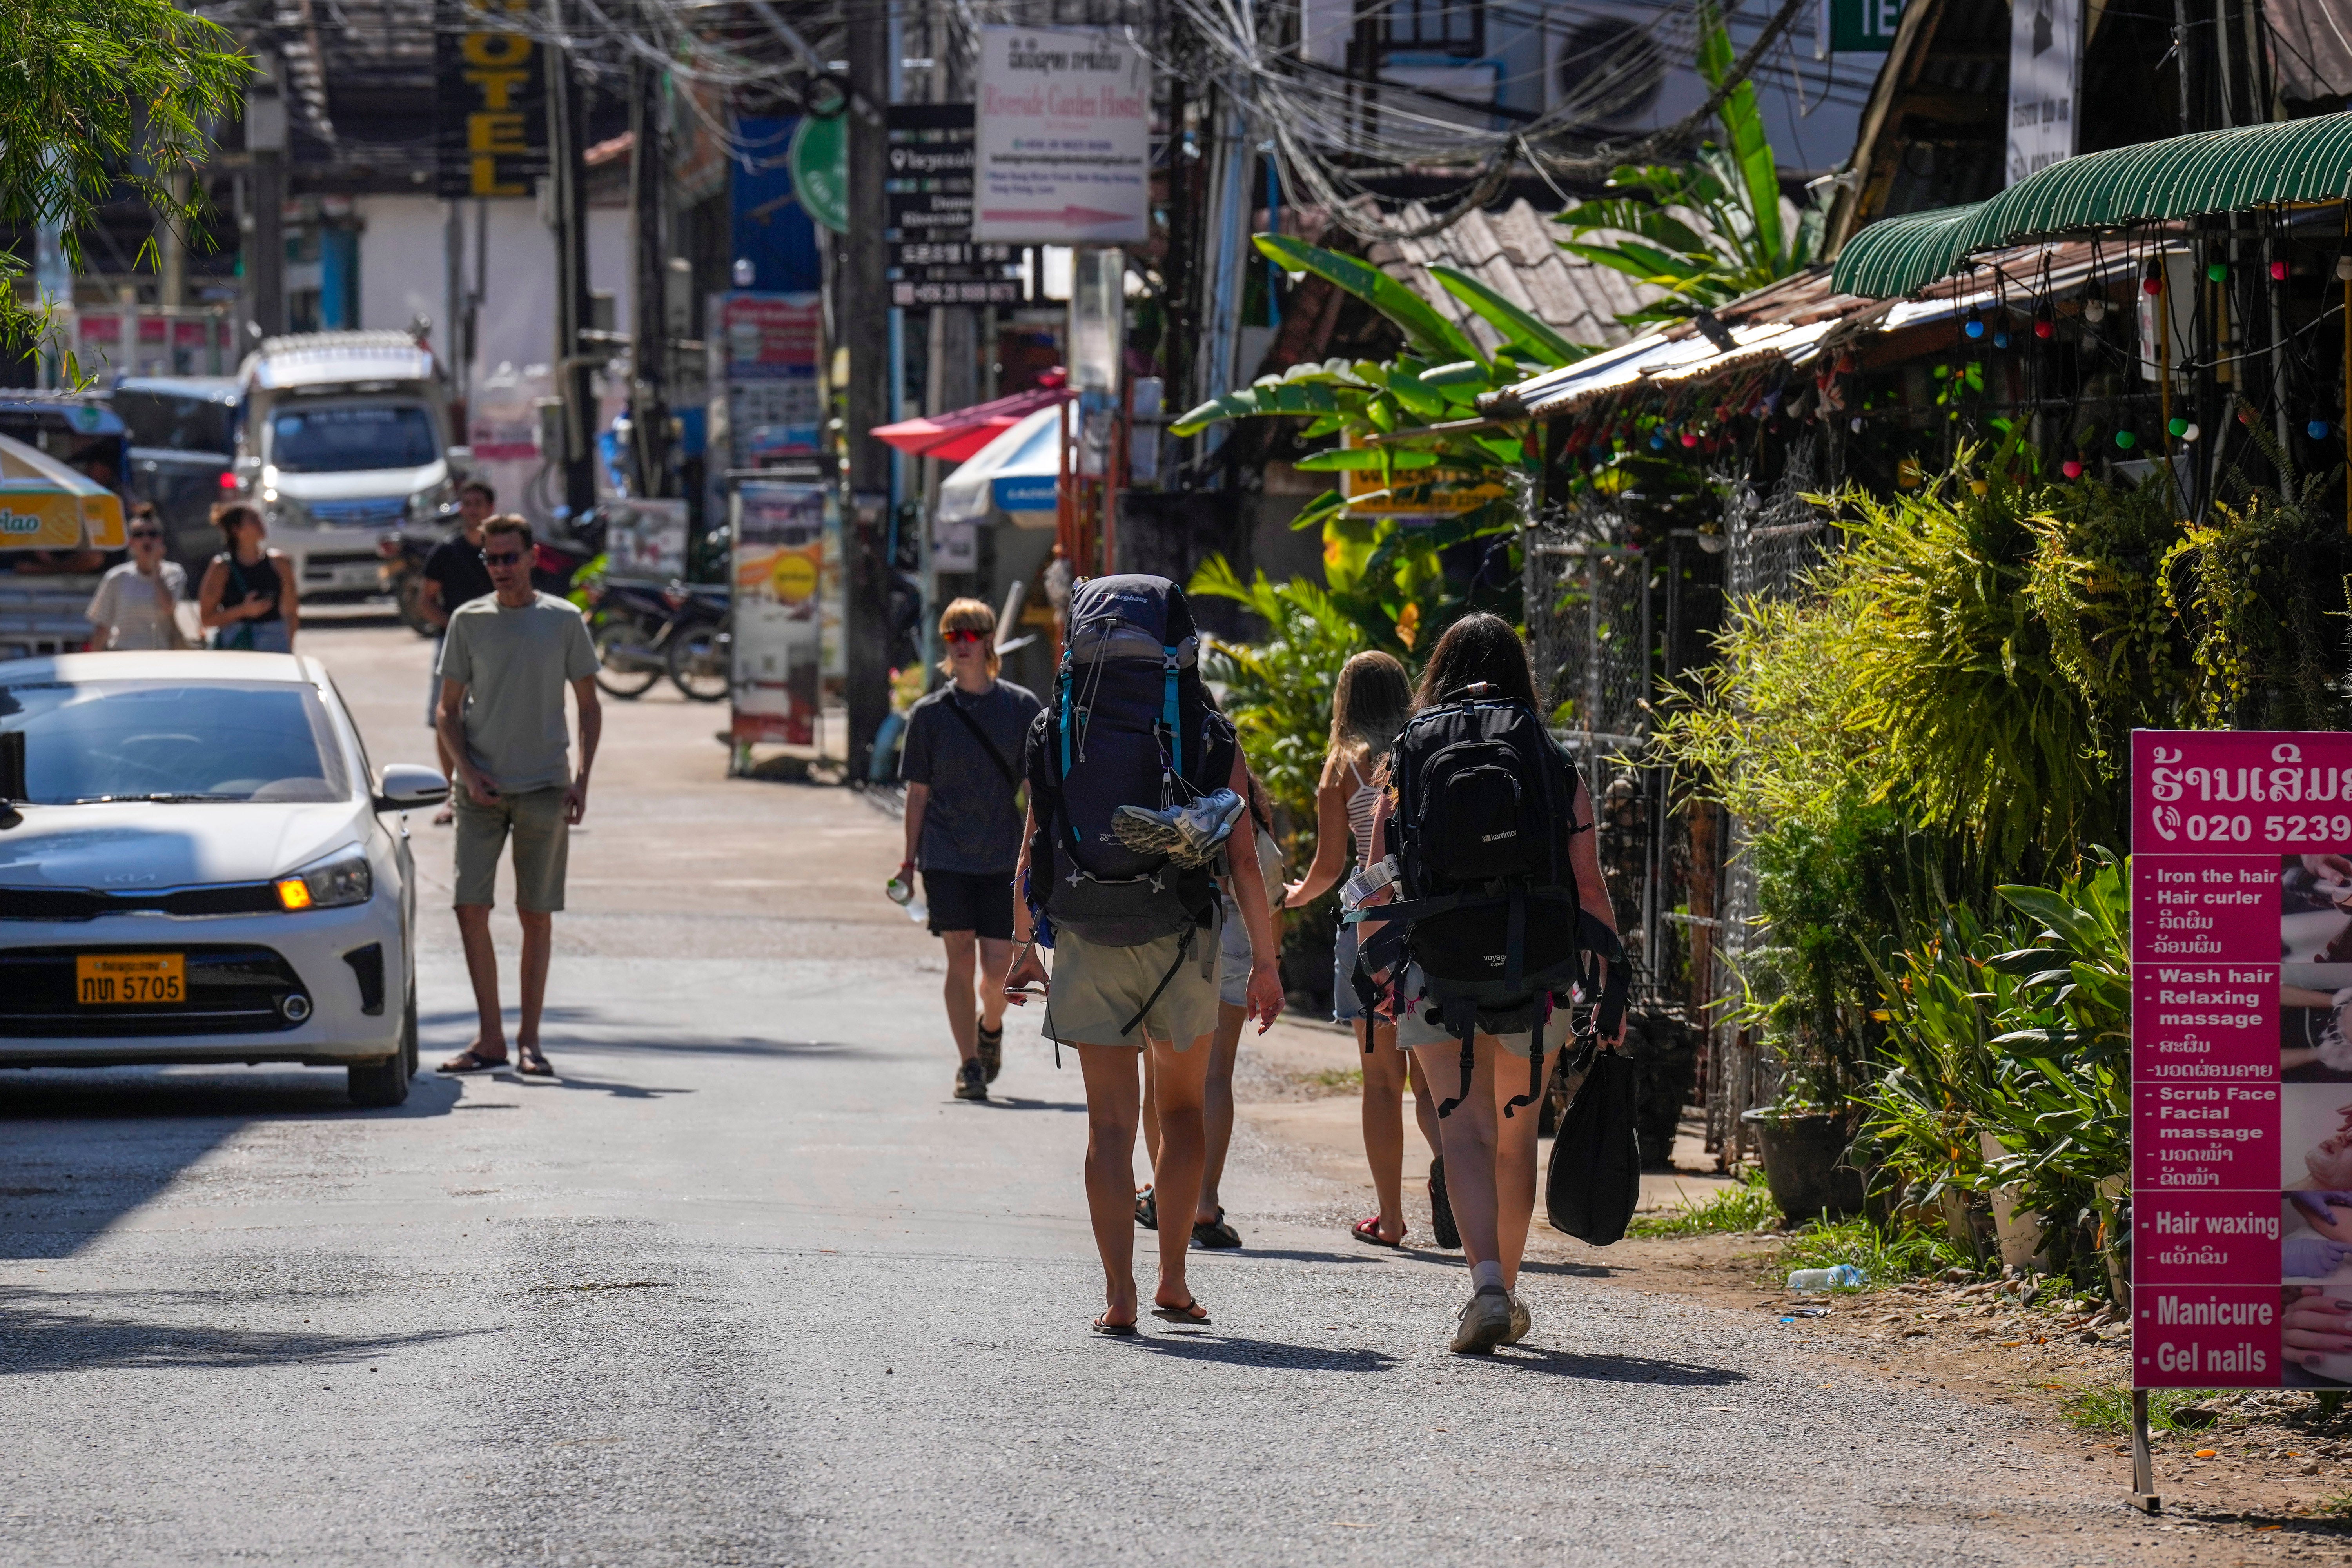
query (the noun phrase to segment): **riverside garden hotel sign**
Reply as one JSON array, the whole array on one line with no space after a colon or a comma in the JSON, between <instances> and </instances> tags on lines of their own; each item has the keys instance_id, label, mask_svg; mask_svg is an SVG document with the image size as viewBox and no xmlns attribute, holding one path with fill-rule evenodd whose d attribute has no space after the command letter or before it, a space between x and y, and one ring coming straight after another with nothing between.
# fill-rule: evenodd
<instances>
[{"instance_id":1,"label":"riverside garden hotel sign","mask_svg":"<svg viewBox=\"0 0 2352 1568\"><path fill-rule=\"evenodd\" d=\"M2352 1356L2328 1347L2351 1331L2352 1232L2352 732L2141 731L2132 737L2132 1315L2135 1386L2352 1388Z\"/></svg>"}]
</instances>

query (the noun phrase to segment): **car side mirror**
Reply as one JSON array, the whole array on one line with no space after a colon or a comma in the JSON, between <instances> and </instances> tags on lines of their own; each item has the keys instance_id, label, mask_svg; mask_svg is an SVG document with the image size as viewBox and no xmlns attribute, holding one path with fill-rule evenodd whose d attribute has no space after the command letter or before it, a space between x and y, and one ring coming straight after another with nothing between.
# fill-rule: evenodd
<instances>
[{"instance_id":1,"label":"car side mirror","mask_svg":"<svg viewBox=\"0 0 2352 1568\"><path fill-rule=\"evenodd\" d=\"M382 770L373 805L377 812L410 809L436 805L449 798L449 784L437 770L416 764L389 764Z\"/></svg>"}]
</instances>

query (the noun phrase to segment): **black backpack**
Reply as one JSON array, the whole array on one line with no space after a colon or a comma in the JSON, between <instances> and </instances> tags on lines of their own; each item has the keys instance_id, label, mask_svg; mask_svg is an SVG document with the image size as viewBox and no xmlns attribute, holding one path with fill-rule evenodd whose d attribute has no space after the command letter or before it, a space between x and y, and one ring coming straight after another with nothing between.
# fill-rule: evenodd
<instances>
[{"instance_id":1,"label":"black backpack","mask_svg":"<svg viewBox=\"0 0 2352 1568\"><path fill-rule=\"evenodd\" d=\"M1111 833L1112 816L1121 805L1154 809L1188 801L1228 784L1232 727L1208 704L1197 668L1199 637L1181 587L1160 576L1126 574L1079 581L1069 602L1066 641L1051 704L1040 720L1051 795L1037 816L1029 896L1054 925L1106 946L1135 946L1208 923L1216 906L1213 877L1207 868L1188 869L1126 847Z\"/></svg>"},{"instance_id":2,"label":"black backpack","mask_svg":"<svg viewBox=\"0 0 2352 1568\"><path fill-rule=\"evenodd\" d=\"M1387 824L1385 851L1398 858L1398 902L1353 911L1349 919L1387 921L1359 956L1358 990L1370 999L1370 973L1390 968L1402 1012L1404 963L1417 963L1424 980L1423 1009L1462 1041L1462 1091L1438 1108L1446 1116L1470 1092L1476 1032L1538 1031L1528 1094L1509 1101L1505 1114L1536 1102L1543 1090L1540 1036L1553 1009L1569 1007L1573 995L1598 1005L1593 1028L1602 1039L1614 1036L1623 1015L1625 980L1622 947L1609 926L1582 909L1569 853L1579 777L1532 709L1522 702L1485 699L1480 685L1465 699L1427 708L1412 719L1396 743L1390 765L1396 802ZM1605 985L1595 960L1608 963Z\"/></svg>"}]
</instances>

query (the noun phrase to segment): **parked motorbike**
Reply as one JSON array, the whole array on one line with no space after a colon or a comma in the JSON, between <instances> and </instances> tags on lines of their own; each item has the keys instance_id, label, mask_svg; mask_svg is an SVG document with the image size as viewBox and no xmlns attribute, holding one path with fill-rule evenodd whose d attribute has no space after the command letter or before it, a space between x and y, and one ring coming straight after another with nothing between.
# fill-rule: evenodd
<instances>
[{"instance_id":1,"label":"parked motorbike","mask_svg":"<svg viewBox=\"0 0 2352 1568\"><path fill-rule=\"evenodd\" d=\"M635 700L667 675L681 693L693 700L715 702L727 697L731 678L731 591L726 584L649 584L606 579L593 594L591 631L601 666L595 678L601 689L623 700Z\"/></svg>"},{"instance_id":2,"label":"parked motorbike","mask_svg":"<svg viewBox=\"0 0 2352 1568\"><path fill-rule=\"evenodd\" d=\"M446 531L393 531L381 535L377 542L380 580L385 592L393 597L399 620L420 637L429 638L439 636L439 629L425 616L421 604L425 561L446 535Z\"/></svg>"}]
</instances>

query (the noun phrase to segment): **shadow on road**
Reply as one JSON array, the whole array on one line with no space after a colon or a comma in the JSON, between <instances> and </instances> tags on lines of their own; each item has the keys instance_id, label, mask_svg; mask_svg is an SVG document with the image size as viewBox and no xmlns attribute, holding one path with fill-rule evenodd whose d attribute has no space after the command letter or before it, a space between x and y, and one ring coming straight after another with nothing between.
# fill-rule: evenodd
<instances>
[{"instance_id":1,"label":"shadow on road","mask_svg":"<svg viewBox=\"0 0 2352 1568\"><path fill-rule=\"evenodd\" d=\"M64 1310L41 1292L0 1289L0 1373L45 1373L95 1367L235 1367L301 1362L331 1365L361 1363L394 1349L498 1330L447 1330L394 1335L352 1336L319 1332L225 1329ZM71 1299L79 1305L93 1299L79 1293Z\"/></svg>"},{"instance_id":2,"label":"shadow on road","mask_svg":"<svg viewBox=\"0 0 2352 1568\"><path fill-rule=\"evenodd\" d=\"M406 1120L447 1115L459 1100L457 1084L422 1074L402 1107L365 1110L352 1105L340 1070L242 1066L44 1069L0 1074L0 1138L7 1148L0 1184L0 1259L70 1257L116 1220L151 1200L187 1169L250 1122Z\"/></svg>"},{"instance_id":3,"label":"shadow on road","mask_svg":"<svg viewBox=\"0 0 2352 1568\"><path fill-rule=\"evenodd\" d=\"M1376 1373L1394 1367L1396 1359L1386 1352L1361 1349L1336 1349L1227 1335L1210 1330L1180 1330L1165 1334L1148 1334L1111 1342L1181 1360L1315 1372Z\"/></svg>"},{"instance_id":4,"label":"shadow on road","mask_svg":"<svg viewBox=\"0 0 2352 1568\"><path fill-rule=\"evenodd\" d=\"M1493 1352L1494 1361L1528 1371L1574 1378L1583 1381L1678 1386L1718 1387L1750 1381L1748 1374L1733 1369L1612 1354L1587 1354L1522 1347L1498 1349Z\"/></svg>"}]
</instances>

